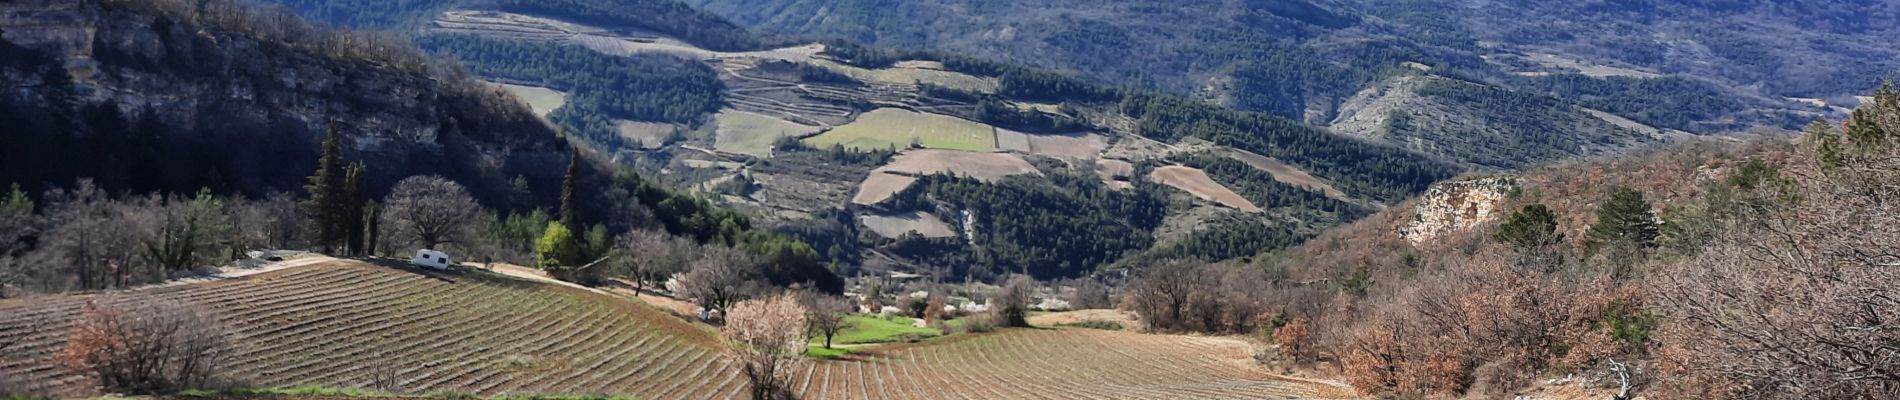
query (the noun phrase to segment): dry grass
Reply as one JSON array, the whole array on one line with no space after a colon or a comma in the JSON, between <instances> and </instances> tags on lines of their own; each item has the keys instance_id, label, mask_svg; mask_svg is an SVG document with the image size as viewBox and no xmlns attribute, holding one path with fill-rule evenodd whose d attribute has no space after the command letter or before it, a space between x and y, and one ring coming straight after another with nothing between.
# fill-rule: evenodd
<instances>
[{"instance_id":1,"label":"dry grass","mask_svg":"<svg viewBox=\"0 0 1900 400\"><path fill-rule=\"evenodd\" d=\"M913 177L879 172L873 172L859 186L858 192L851 198L851 203L865 205L876 204L888 199L909 186L917 180Z\"/></svg>"},{"instance_id":2,"label":"dry grass","mask_svg":"<svg viewBox=\"0 0 1900 400\"><path fill-rule=\"evenodd\" d=\"M1305 172L1273 158L1238 149L1230 149L1230 157L1268 173L1277 181L1300 187L1319 190L1329 197L1341 200L1350 200L1345 194L1324 181Z\"/></svg>"},{"instance_id":3,"label":"dry grass","mask_svg":"<svg viewBox=\"0 0 1900 400\"><path fill-rule=\"evenodd\" d=\"M1201 199L1212 201L1233 208L1250 212L1259 212L1263 210L1248 200L1212 179L1203 170L1181 166L1164 166L1155 169L1150 175L1150 179L1158 183L1181 189Z\"/></svg>"},{"instance_id":4,"label":"dry grass","mask_svg":"<svg viewBox=\"0 0 1900 400\"><path fill-rule=\"evenodd\" d=\"M779 138L789 136L801 136L818 131L818 127L800 124L756 113L727 109L715 114L716 128L715 149L722 151L764 157L771 155L772 146Z\"/></svg>"},{"instance_id":5,"label":"dry grass","mask_svg":"<svg viewBox=\"0 0 1900 400\"><path fill-rule=\"evenodd\" d=\"M914 150L901 153L889 163L875 171L889 173L899 173L912 175L952 174L987 181L995 181L1011 175L1032 174L1041 174L1036 168L1019 156L1005 153L982 153L940 150Z\"/></svg>"},{"instance_id":6,"label":"dry grass","mask_svg":"<svg viewBox=\"0 0 1900 400\"><path fill-rule=\"evenodd\" d=\"M566 93L543 87L497 83L497 85L528 104L535 114L544 118L552 112L565 104Z\"/></svg>"},{"instance_id":7,"label":"dry grass","mask_svg":"<svg viewBox=\"0 0 1900 400\"><path fill-rule=\"evenodd\" d=\"M873 232L888 238L896 238L906 233L913 232L928 238L950 237L956 235L954 229L947 223L934 215L918 211L885 215L881 214L868 214L860 216L859 221Z\"/></svg>"}]
</instances>

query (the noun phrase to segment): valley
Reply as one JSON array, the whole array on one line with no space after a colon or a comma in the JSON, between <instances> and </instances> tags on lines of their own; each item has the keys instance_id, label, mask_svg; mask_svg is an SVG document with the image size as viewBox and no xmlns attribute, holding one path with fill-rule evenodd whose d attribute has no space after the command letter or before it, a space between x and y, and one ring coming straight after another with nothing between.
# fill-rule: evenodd
<instances>
[{"instance_id":1,"label":"valley","mask_svg":"<svg viewBox=\"0 0 1900 400\"><path fill-rule=\"evenodd\" d=\"M1695 2L1295 1L431 0L19 0L0 3L0 318L0 398L1005 399L1893 398L1900 395L1895 259L1900 90L1880 83L1900 70L1892 1Z\"/></svg>"}]
</instances>

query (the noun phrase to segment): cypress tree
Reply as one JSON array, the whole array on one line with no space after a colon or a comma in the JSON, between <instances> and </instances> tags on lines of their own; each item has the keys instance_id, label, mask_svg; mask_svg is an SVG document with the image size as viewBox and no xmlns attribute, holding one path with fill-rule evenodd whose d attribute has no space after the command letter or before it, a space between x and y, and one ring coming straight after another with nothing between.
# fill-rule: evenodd
<instances>
[{"instance_id":1,"label":"cypress tree","mask_svg":"<svg viewBox=\"0 0 1900 400\"><path fill-rule=\"evenodd\" d=\"M349 166L346 170L343 193L336 207L340 212L339 219L346 237L347 254L354 256L367 254L367 248L365 244L365 195L364 181L367 168L360 162Z\"/></svg>"},{"instance_id":2,"label":"cypress tree","mask_svg":"<svg viewBox=\"0 0 1900 400\"><path fill-rule=\"evenodd\" d=\"M576 213L576 189L578 177L580 170L580 155L577 147L570 146L570 162L565 173L561 196L560 215L560 222L571 232L579 231L579 222Z\"/></svg>"},{"instance_id":3,"label":"cypress tree","mask_svg":"<svg viewBox=\"0 0 1900 400\"><path fill-rule=\"evenodd\" d=\"M307 218L312 239L320 250L326 253L333 251L338 243L346 239L341 219L341 211L337 207L343 195L344 175L340 145L341 135L332 120L327 127L327 132L322 144L322 152L317 170L309 177L309 181L305 188L309 196L304 202L303 207Z\"/></svg>"},{"instance_id":4,"label":"cypress tree","mask_svg":"<svg viewBox=\"0 0 1900 400\"><path fill-rule=\"evenodd\" d=\"M366 253L372 255L379 254L378 250L380 235L380 206L373 202L363 205L363 212L364 216L362 223L365 227L364 232Z\"/></svg>"}]
</instances>

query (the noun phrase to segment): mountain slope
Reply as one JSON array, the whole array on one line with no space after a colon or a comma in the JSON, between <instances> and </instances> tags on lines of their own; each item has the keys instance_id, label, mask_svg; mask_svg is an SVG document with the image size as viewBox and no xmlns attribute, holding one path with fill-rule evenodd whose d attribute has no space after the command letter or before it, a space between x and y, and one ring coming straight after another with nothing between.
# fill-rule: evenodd
<instances>
[{"instance_id":1,"label":"mountain slope","mask_svg":"<svg viewBox=\"0 0 1900 400\"><path fill-rule=\"evenodd\" d=\"M1382 71L1414 64L1461 71L1503 85L1520 76L1572 73L1645 79L1687 77L1714 83L1728 96L1750 98L1749 112L1708 117L1697 121L1718 122L1737 116L1748 120L1741 125L1723 124L1690 130L1700 133L1740 130L1757 123L1793 128L1816 115L1836 116L1858 103L1855 97L1900 68L1900 47L1885 39L1897 34L1891 24L1878 24L1900 13L1900 7L1886 1L1733 3L1688 1L1590 2L1544 7L1541 3L1478 1L1196 1L1162 6L1138 0L1095 2L1048 0L1003 3L976 1L924 2L849 0L691 0L693 4L765 31L786 34L839 35L886 46L932 49L1033 62L1041 67L1076 72L1099 82L1153 87L1176 93L1202 92L1236 106L1319 122L1329 119L1332 105L1378 79Z\"/></svg>"},{"instance_id":2,"label":"mountain slope","mask_svg":"<svg viewBox=\"0 0 1900 400\"><path fill-rule=\"evenodd\" d=\"M0 180L36 188L70 185L76 177L88 176L110 190L191 192L201 187L256 196L299 188L316 163L318 138L329 128L342 132L349 155L369 166L371 187L379 194L399 179L417 173L440 174L464 183L488 204L515 206L504 191L515 177L525 177L539 188L557 181L566 158L565 143L524 107L504 93L435 66L404 43L364 34L330 33L283 16L267 17L221 3L199 15L169 3L129 1L20 1L0 5L0 29L9 51L24 55L2 71L10 94L0 115L11 142L0 162Z\"/></svg>"}]
</instances>

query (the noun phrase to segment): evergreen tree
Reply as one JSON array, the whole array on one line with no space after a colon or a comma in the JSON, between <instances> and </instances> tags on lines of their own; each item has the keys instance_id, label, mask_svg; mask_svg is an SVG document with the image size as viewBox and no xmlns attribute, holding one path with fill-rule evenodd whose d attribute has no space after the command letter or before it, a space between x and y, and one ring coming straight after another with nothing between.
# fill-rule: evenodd
<instances>
[{"instance_id":1,"label":"evergreen tree","mask_svg":"<svg viewBox=\"0 0 1900 400\"><path fill-rule=\"evenodd\" d=\"M1501 224L1493 236L1496 240L1511 246L1519 256L1520 265L1533 267L1550 272L1562 265L1561 248L1557 246L1563 241L1564 235L1558 231L1559 226L1555 215L1543 204L1529 204L1513 213L1505 223Z\"/></svg>"},{"instance_id":2,"label":"evergreen tree","mask_svg":"<svg viewBox=\"0 0 1900 400\"><path fill-rule=\"evenodd\" d=\"M371 255L376 255L381 253L379 248L380 244L380 220L381 212L380 205L373 202L363 205L363 217L361 222L364 226L363 233L366 250L366 254Z\"/></svg>"},{"instance_id":3,"label":"evergreen tree","mask_svg":"<svg viewBox=\"0 0 1900 400\"><path fill-rule=\"evenodd\" d=\"M1558 225L1555 215L1543 204L1529 204L1513 213L1506 222L1502 224L1494 235L1494 239L1521 249L1551 245L1561 242L1563 235L1557 231Z\"/></svg>"},{"instance_id":4,"label":"evergreen tree","mask_svg":"<svg viewBox=\"0 0 1900 400\"><path fill-rule=\"evenodd\" d=\"M333 251L336 246L347 239L346 224L341 217L346 213L339 205L344 203L345 174L340 146L341 136L333 121L328 124L326 135L322 143L322 152L317 170L309 178L309 182L305 187L309 197L305 199L303 206L311 233L311 238L318 248L327 253Z\"/></svg>"},{"instance_id":5,"label":"evergreen tree","mask_svg":"<svg viewBox=\"0 0 1900 400\"><path fill-rule=\"evenodd\" d=\"M578 231L579 223L576 213L576 191L577 181L580 171L580 154L577 147L571 147L570 163L565 173L561 196L560 221L569 231Z\"/></svg>"},{"instance_id":6,"label":"evergreen tree","mask_svg":"<svg viewBox=\"0 0 1900 400\"><path fill-rule=\"evenodd\" d=\"M1654 212L1640 191L1624 187L1616 187L1611 190L1606 200L1597 213L1598 222L1588 230L1587 251L1594 253L1601 250L1609 249L1606 259L1613 268L1612 275L1619 278L1629 276L1630 268L1648 255L1648 251L1656 246L1660 231Z\"/></svg>"},{"instance_id":7,"label":"evergreen tree","mask_svg":"<svg viewBox=\"0 0 1900 400\"><path fill-rule=\"evenodd\" d=\"M365 240L366 232L365 205L367 196L365 192L364 183L366 168L361 162L350 165L346 170L343 190L344 194L336 208L342 212L339 217L346 235L347 254L354 256L364 255L368 253Z\"/></svg>"},{"instance_id":8,"label":"evergreen tree","mask_svg":"<svg viewBox=\"0 0 1900 400\"><path fill-rule=\"evenodd\" d=\"M1624 187L1616 187L1611 190L1605 202L1597 212L1598 222L1589 230L1589 238L1596 246L1616 242L1625 242L1646 248L1653 246L1659 231L1653 211L1640 191Z\"/></svg>"}]
</instances>

